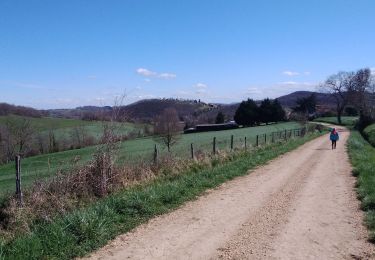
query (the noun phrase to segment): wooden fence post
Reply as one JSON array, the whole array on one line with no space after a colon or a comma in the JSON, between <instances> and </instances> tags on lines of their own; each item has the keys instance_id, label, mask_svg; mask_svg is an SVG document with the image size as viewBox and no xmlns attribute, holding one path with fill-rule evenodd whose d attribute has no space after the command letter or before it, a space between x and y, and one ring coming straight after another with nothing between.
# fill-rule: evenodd
<instances>
[{"instance_id":1,"label":"wooden fence post","mask_svg":"<svg viewBox=\"0 0 375 260\"><path fill-rule=\"evenodd\" d=\"M259 144L259 135L257 135L256 138L256 145L258 148Z\"/></svg>"},{"instance_id":2,"label":"wooden fence post","mask_svg":"<svg viewBox=\"0 0 375 260\"><path fill-rule=\"evenodd\" d=\"M231 145L230 143L231 147L231 150L233 150L233 140L234 136L232 134L231 137Z\"/></svg>"},{"instance_id":3,"label":"wooden fence post","mask_svg":"<svg viewBox=\"0 0 375 260\"><path fill-rule=\"evenodd\" d=\"M20 155L18 155L15 157L16 169L16 194L18 201L19 206L22 206L23 204L23 196L21 188L21 159Z\"/></svg>"},{"instance_id":4,"label":"wooden fence post","mask_svg":"<svg viewBox=\"0 0 375 260\"><path fill-rule=\"evenodd\" d=\"M275 142L274 137L274 132L272 132L272 143L274 143Z\"/></svg>"},{"instance_id":5,"label":"wooden fence post","mask_svg":"<svg viewBox=\"0 0 375 260\"><path fill-rule=\"evenodd\" d=\"M244 140L245 150L247 150L247 137L245 136Z\"/></svg>"},{"instance_id":6,"label":"wooden fence post","mask_svg":"<svg viewBox=\"0 0 375 260\"><path fill-rule=\"evenodd\" d=\"M191 159L194 159L194 150L193 143L191 143Z\"/></svg>"},{"instance_id":7,"label":"wooden fence post","mask_svg":"<svg viewBox=\"0 0 375 260\"><path fill-rule=\"evenodd\" d=\"M153 157L154 160L155 165L157 162L158 152L156 144L155 143L154 150L154 159Z\"/></svg>"},{"instance_id":8,"label":"wooden fence post","mask_svg":"<svg viewBox=\"0 0 375 260\"><path fill-rule=\"evenodd\" d=\"M265 132L264 136L265 146L267 143L267 134Z\"/></svg>"},{"instance_id":9,"label":"wooden fence post","mask_svg":"<svg viewBox=\"0 0 375 260\"><path fill-rule=\"evenodd\" d=\"M213 140L213 154L216 154L216 137L214 137Z\"/></svg>"}]
</instances>

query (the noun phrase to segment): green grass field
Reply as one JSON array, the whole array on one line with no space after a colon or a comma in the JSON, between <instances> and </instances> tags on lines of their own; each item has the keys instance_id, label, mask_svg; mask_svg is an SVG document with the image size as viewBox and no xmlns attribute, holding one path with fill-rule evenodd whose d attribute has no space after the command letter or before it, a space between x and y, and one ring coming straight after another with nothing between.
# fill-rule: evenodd
<instances>
[{"instance_id":1,"label":"green grass field","mask_svg":"<svg viewBox=\"0 0 375 260\"><path fill-rule=\"evenodd\" d=\"M375 177L374 173L375 163L375 148L370 145L361 135L358 131L352 131L349 140L348 145L348 149L352 165L353 165L353 173L357 178L357 191L359 199L362 201L361 207L366 213L366 223L370 231L370 238L372 242L375 242Z\"/></svg>"},{"instance_id":2,"label":"green grass field","mask_svg":"<svg viewBox=\"0 0 375 260\"><path fill-rule=\"evenodd\" d=\"M245 152L232 153L232 157L222 162L213 160L210 165L195 165L180 174L162 175L155 179L146 183L127 188L106 198L100 200L86 207L78 209L55 218L52 222L42 221L35 223L31 228L30 232L16 237L10 241L0 241L0 258L9 259L72 259L78 256L83 256L92 251L103 246L117 235L128 231L145 222L153 217L175 209L185 202L196 198L206 190L216 187L226 181L242 175L248 174L249 170L291 150L320 135L319 133L314 133L282 143L278 143ZM242 129L220 133L224 136L233 133L254 135L274 130L281 127L296 127L292 122L275 126L270 126ZM195 136L187 135L188 141L204 136L199 134Z\"/></svg>"},{"instance_id":3,"label":"green grass field","mask_svg":"<svg viewBox=\"0 0 375 260\"><path fill-rule=\"evenodd\" d=\"M195 152L203 151L208 152L212 151L212 140L215 135L217 142L218 149L229 149L230 145L230 137L234 134L234 146L243 149L244 143L244 138L246 135L248 146L255 145L257 135L267 134L267 142L271 141L271 133L274 132L299 128L301 127L298 123L290 122L282 123L264 126L237 129L231 130L212 132L197 133L182 135L179 141L172 148L172 153L177 156L185 158L190 157L190 144L193 143ZM73 161L78 161L78 165L88 162L91 158L97 147L85 147L87 148L78 149L26 158L22 160L22 181L23 187L30 185L35 180L52 176L60 169L69 170L73 165ZM153 153L154 145L157 144L160 149L160 154L167 154L166 148L161 148L160 144L155 142L153 138L143 138L141 139L136 139L123 142L120 145L118 161L119 164L132 163L142 160L151 161L153 157ZM0 166L0 195L6 192L13 192L15 184L15 168L14 163L11 163ZM259 144L264 143L264 136L259 136Z\"/></svg>"},{"instance_id":4,"label":"green grass field","mask_svg":"<svg viewBox=\"0 0 375 260\"><path fill-rule=\"evenodd\" d=\"M349 126L354 125L355 121L358 120L358 117L347 116L343 116L341 119L342 121L342 125ZM322 122L334 124L338 124L337 117L320 117L313 120L316 122Z\"/></svg>"},{"instance_id":5,"label":"green grass field","mask_svg":"<svg viewBox=\"0 0 375 260\"><path fill-rule=\"evenodd\" d=\"M31 121L31 125L36 133L41 133L47 135L50 130L53 130L55 135L57 139L70 138L71 132L75 127L83 126L87 132L87 134L92 136L95 138L99 138L101 135L103 126L102 122L96 121L87 121L74 119L54 118L48 117L38 118L24 117L13 115L7 116L0 116L0 125L5 124L7 120L27 119ZM121 134L126 134L132 131L143 131L144 125L140 124L139 125L130 123L119 123L118 127Z\"/></svg>"}]
</instances>

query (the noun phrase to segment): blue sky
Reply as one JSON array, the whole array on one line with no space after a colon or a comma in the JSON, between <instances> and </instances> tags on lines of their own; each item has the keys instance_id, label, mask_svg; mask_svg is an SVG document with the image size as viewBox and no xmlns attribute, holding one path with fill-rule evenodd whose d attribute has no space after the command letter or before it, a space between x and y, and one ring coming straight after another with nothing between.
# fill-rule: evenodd
<instances>
[{"instance_id":1,"label":"blue sky","mask_svg":"<svg viewBox=\"0 0 375 260\"><path fill-rule=\"evenodd\" d=\"M195 0L123 0L119 1L69 0L60 1L44 0L0 0L0 102L44 108L65 108L83 105L111 105L117 94L127 93L125 103L130 103L143 98L170 97L201 99L206 101L231 103L248 98L276 97L297 90L312 90L328 76L341 70L354 70L364 67L375 68L375 0L307 1Z\"/></svg>"}]
</instances>

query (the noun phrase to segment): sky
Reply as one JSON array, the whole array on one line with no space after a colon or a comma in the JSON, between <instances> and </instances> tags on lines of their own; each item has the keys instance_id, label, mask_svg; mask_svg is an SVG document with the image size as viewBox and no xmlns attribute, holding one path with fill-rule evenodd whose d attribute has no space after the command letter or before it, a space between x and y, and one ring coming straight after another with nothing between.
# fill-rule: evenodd
<instances>
[{"instance_id":1,"label":"sky","mask_svg":"<svg viewBox=\"0 0 375 260\"><path fill-rule=\"evenodd\" d=\"M299 90L313 90L329 76L340 71L351 71L366 67L375 71L375 0L312 0L308 1L270 0L118 0L66 0L62 1L42 0L0 0L0 102L43 108L70 108L86 105L113 105L117 96L125 94L124 104L147 98L166 98L199 99L208 102L233 103L249 98L260 99L267 97L273 98Z\"/></svg>"}]
</instances>

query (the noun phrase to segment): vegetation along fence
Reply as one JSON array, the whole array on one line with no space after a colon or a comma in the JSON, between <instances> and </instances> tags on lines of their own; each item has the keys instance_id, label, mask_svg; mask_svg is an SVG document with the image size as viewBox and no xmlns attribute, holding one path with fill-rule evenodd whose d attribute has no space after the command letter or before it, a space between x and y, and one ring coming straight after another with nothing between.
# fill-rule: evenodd
<instances>
[{"instance_id":1,"label":"vegetation along fence","mask_svg":"<svg viewBox=\"0 0 375 260\"><path fill-rule=\"evenodd\" d=\"M164 156L170 156L185 159L193 159L201 157L202 155L213 154L213 155L222 152L229 152L243 150L248 150L274 143L285 141L294 138L302 137L313 128L303 127L301 128L289 129L271 132L255 135L237 135L233 133L225 137L222 135L218 134L219 137L215 136L215 133L210 132L210 138L204 140L208 141L188 142L184 141L184 145L177 145L172 147L170 152L162 145L158 143L154 143L152 138L147 139L143 139L142 145L137 144L137 146L130 151L120 149L117 159L117 164L137 164L141 162L146 163L156 163ZM21 178L21 162L19 156L16 159L16 185L18 202L22 205ZM53 170L50 169L50 162L48 159L48 167L45 169L38 169L40 175L32 176L34 180L54 175L53 174ZM63 169L69 172L69 167L65 168L60 164L57 169ZM26 177L27 179L31 178L29 170L27 172ZM27 181L30 184L31 179ZM84 159L81 163L85 163ZM70 167L74 167L72 163Z\"/></svg>"}]
</instances>

